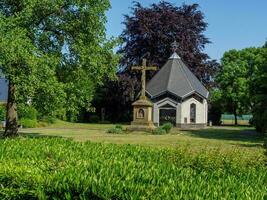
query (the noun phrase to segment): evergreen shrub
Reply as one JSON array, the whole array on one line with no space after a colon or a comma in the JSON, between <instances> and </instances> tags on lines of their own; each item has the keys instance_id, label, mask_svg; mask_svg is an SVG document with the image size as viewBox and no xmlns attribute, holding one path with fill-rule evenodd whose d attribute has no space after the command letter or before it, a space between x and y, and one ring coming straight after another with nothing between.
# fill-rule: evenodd
<instances>
[{"instance_id":1,"label":"evergreen shrub","mask_svg":"<svg viewBox=\"0 0 267 200\"><path fill-rule=\"evenodd\" d=\"M32 106L24 105L22 105L18 107L18 116L20 119L24 119L37 120L37 114L38 114L36 109Z\"/></svg>"}]
</instances>

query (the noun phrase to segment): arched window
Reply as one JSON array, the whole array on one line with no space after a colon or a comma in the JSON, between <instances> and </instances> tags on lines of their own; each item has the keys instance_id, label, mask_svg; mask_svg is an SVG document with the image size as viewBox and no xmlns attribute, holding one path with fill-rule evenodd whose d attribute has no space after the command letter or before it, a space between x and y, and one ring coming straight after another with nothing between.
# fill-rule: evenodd
<instances>
[{"instance_id":1,"label":"arched window","mask_svg":"<svg viewBox=\"0 0 267 200\"><path fill-rule=\"evenodd\" d=\"M190 106L190 123L196 123L196 104L192 103Z\"/></svg>"}]
</instances>

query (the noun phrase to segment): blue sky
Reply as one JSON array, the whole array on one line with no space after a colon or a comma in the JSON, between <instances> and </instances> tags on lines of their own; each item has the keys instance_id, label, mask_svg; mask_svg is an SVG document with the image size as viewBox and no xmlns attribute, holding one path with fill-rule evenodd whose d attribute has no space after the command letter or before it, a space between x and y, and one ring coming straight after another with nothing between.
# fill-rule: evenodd
<instances>
[{"instance_id":1,"label":"blue sky","mask_svg":"<svg viewBox=\"0 0 267 200\"><path fill-rule=\"evenodd\" d=\"M225 51L232 49L240 49L253 46L262 46L267 39L267 0L186 0L182 1L178 0L168 0L172 3L179 6L183 3L189 4L196 3L200 4L200 10L205 14L205 20L209 25L205 33L206 37L208 37L212 43L206 46L205 50L212 59L220 59ZM107 13L108 22L106 26L108 36L118 36L122 31L124 27L122 24L123 20L123 14L130 14L130 8L132 5L132 0L111 0L111 5L112 7ZM140 0L139 2L144 6L159 2L159 0Z\"/></svg>"}]
</instances>

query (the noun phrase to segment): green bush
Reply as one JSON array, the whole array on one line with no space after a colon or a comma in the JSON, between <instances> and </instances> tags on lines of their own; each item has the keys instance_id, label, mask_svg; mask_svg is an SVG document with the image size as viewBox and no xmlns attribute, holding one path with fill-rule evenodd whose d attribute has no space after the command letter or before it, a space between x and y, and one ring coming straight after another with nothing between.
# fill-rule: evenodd
<instances>
[{"instance_id":1,"label":"green bush","mask_svg":"<svg viewBox=\"0 0 267 200\"><path fill-rule=\"evenodd\" d=\"M30 119L26 119L22 118L21 120L20 118L20 125L22 125L24 129L25 128L33 128L37 127L37 120L36 119L34 120Z\"/></svg>"},{"instance_id":2,"label":"green bush","mask_svg":"<svg viewBox=\"0 0 267 200\"><path fill-rule=\"evenodd\" d=\"M115 128L123 130L123 129L122 125L116 125Z\"/></svg>"},{"instance_id":3,"label":"green bush","mask_svg":"<svg viewBox=\"0 0 267 200\"><path fill-rule=\"evenodd\" d=\"M46 123L49 124L54 124L56 122L56 118L51 116L46 116L42 118L41 121Z\"/></svg>"},{"instance_id":4,"label":"green bush","mask_svg":"<svg viewBox=\"0 0 267 200\"><path fill-rule=\"evenodd\" d=\"M152 131L152 134L157 135L161 135L166 134L166 130L161 127L159 127L155 129Z\"/></svg>"},{"instance_id":5,"label":"green bush","mask_svg":"<svg viewBox=\"0 0 267 200\"><path fill-rule=\"evenodd\" d=\"M20 105L18 108L18 115L20 119L25 119L36 120L37 118L37 114L38 114L36 109L34 107L26 105L27 106L23 105Z\"/></svg>"},{"instance_id":6,"label":"green bush","mask_svg":"<svg viewBox=\"0 0 267 200\"><path fill-rule=\"evenodd\" d=\"M208 199L263 199L266 192L266 181L267 173L265 165L264 156L246 156L243 150L222 152L216 149L197 151L190 152L187 147L179 147L175 149L165 148L152 148L130 145L121 145L84 142L76 142L69 140L57 138L19 138L13 139L0 140L0 199Z\"/></svg>"},{"instance_id":7,"label":"green bush","mask_svg":"<svg viewBox=\"0 0 267 200\"><path fill-rule=\"evenodd\" d=\"M166 123L164 124L160 127L166 131L166 133L170 133L170 132L173 127L174 126L170 123Z\"/></svg>"},{"instance_id":8,"label":"green bush","mask_svg":"<svg viewBox=\"0 0 267 200\"><path fill-rule=\"evenodd\" d=\"M161 126L157 128L152 131L152 134L157 135L161 135L165 134L170 133L171 130L173 126L171 123L166 123Z\"/></svg>"},{"instance_id":9,"label":"green bush","mask_svg":"<svg viewBox=\"0 0 267 200\"><path fill-rule=\"evenodd\" d=\"M120 128L119 128L114 127L109 129L108 128L107 133L114 134L122 134L123 132L124 131Z\"/></svg>"},{"instance_id":10,"label":"green bush","mask_svg":"<svg viewBox=\"0 0 267 200\"><path fill-rule=\"evenodd\" d=\"M4 105L0 105L0 122L3 121L5 121L6 115L6 107Z\"/></svg>"}]
</instances>

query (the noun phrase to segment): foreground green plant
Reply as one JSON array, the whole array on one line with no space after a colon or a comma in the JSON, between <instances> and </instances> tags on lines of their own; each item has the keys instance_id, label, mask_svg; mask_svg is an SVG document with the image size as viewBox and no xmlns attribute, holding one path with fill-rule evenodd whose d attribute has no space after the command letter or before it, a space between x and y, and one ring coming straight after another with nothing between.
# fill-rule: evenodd
<instances>
[{"instance_id":1,"label":"foreground green plant","mask_svg":"<svg viewBox=\"0 0 267 200\"><path fill-rule=\"evenodd\" d=\"M20 139L12 139L0 140L0 199L263 199L267 188L265 183L267 174L264 164L264 156L257 155L253 158L245 159L242 152L234 150L230 153L225 154L216 149L193 152L188 148L168 149L157 149L128 145L101 144L88 142L82 143L56 138L22 138Z\"/></svg>"}]
</instances>

